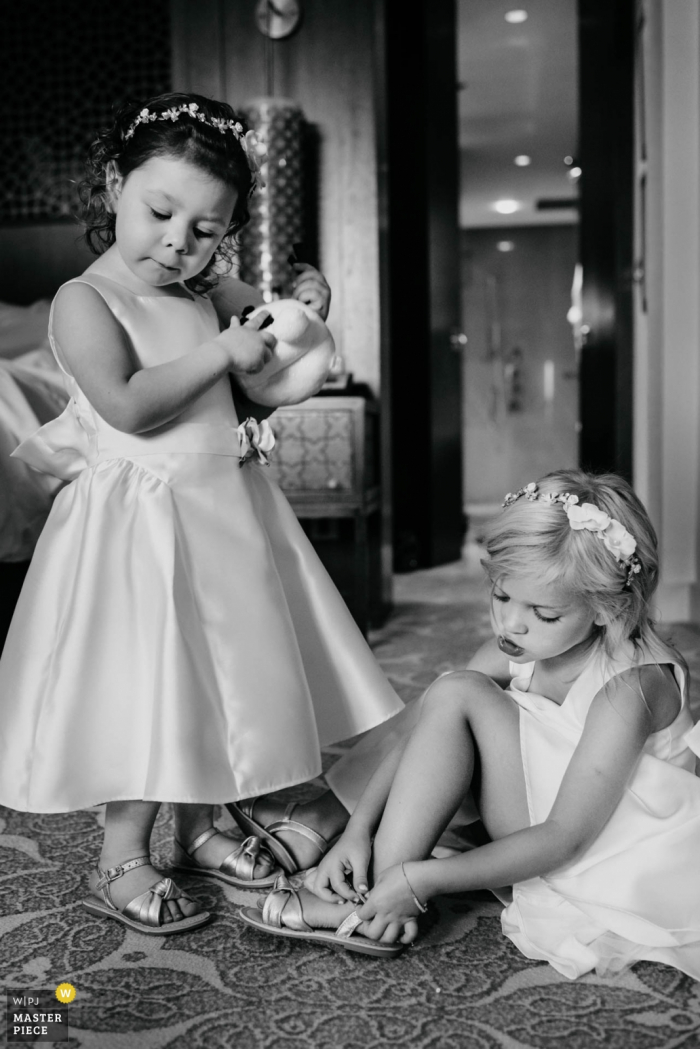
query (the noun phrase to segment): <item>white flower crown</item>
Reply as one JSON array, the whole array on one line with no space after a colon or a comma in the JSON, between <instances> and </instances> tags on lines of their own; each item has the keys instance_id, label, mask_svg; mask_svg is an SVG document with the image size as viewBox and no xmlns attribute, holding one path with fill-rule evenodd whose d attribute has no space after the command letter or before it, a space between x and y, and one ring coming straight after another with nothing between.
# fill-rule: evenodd
<instances>
[{"instance_id":1,"label":"white flower crown","mask_svg":"<svg viewBox=\"0 0 700 1049\"><path fill-rule=\"evenodd\" d=\"M550 493L538 494L537 483L531 482L515 493L508 493L502 505L507 508L523 496L530 501L540 501L549 505L556 503L562 504L573 530L586 530L594 532L616 559L627 568L627 576L626 585L629 586L634 575L641 571L642 565L635 553L637 544L634 538L621 523L591 503L584 503L580 505L578 496L568 493Z\"/></svg>"},{"instance_id":2,"label":"white flower crown","mask_svg":"<svg viewBox=\"0 0 700 1049\"><path fill-rule=\"evenodd\" d=\"M131 138L139 124L157 121L178 121L182 114L216 129L223 135L228 131L232 133L243 149L253 178L250 194L258 187L264 188L265 184L261 177L260 170L265 158L265 151L258 141L256 133L252 130L244 133L242 124L235 120L214 117L210 118L200 109L197 103L192 102L158 112L151 112L147 107L143 108L124 134L125 141Z\"/></svg>"}]
</instances>

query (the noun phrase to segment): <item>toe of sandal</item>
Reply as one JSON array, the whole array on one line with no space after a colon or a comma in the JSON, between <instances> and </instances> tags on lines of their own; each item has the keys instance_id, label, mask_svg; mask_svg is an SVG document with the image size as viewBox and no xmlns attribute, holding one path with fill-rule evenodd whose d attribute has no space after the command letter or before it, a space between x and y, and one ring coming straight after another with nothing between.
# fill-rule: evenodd
<instances>
[{"instance_id":1,"label":"toe of sandal","mask_svg":"<svg viewBox=\"0 0 700 1049\"><path fill-rule=\"evenodd\" d=\"M272 888L281 872L276 866L267 874L262 877L254 878L255 867L263 862L275 863L273 858L257 836L250 836L241 843L235 839L229 839L236 846L217 867L209 867L199 863L194 857L194 852L214 836L230 837L212 826L187 847L175 841L173 868L205 878L217 880L236 888L246 890L257 890Z\"/></svg>"},{"instance_id":2,"label":"toe of sandal","mask_svg":"<svg viewBox=\"0 0 700 1049\"><path fill-rule=\"evenodd\" d=\"M160 936L188 932L211 921L211 913L202 909L197 913L167 922L163 922L163 910L167 901L172 900L193 903L198 906L197 902L179 888L171 878L162 878L121 908L116 906L112 900L109 888L110 883L128 871L151 862L149 857L142 857L106 870L97 869L97 882L90 894L83 902L85 909L94 916L110 918L146 935Z\"/></svg>"}]
</instances>

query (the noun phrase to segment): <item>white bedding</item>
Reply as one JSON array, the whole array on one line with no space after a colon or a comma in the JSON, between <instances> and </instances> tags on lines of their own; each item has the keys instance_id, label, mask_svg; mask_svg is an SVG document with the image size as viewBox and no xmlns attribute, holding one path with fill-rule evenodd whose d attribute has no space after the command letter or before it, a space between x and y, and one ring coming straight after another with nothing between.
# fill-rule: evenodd
<instances>
[{"instance_id":1,"label":"white bedding","mask_svg":"<svg viewBox=\"0 0 700 1049\"><path fill-rule=\"evenodd\" d=\"M47 517L53 497L61 482L54 478L38 473L19 460L10 457L11 453L22 440L63 410L68 400L61 376L50 349L47 336L49 303L42 301L26 307L0 303L0 561L18 562L30 559L37 539Z\"/></svg>"}]
</instances>

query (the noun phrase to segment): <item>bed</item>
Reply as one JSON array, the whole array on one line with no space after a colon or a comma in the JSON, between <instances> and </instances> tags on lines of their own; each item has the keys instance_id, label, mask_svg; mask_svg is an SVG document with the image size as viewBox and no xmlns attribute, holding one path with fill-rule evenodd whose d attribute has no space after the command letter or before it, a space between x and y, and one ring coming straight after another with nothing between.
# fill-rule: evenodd
<instances>
[{"instance_id":1,"label":"bed","mask_svg":"<svg viewBox=\"0 0 700 1049\"><path fill-rule=\"evenodd\" d=\"M11 458L11 453L21 441L42 425L62 412L68 400L61 376L50 349L47 335L50 302L41 300L28 307L0 303L0 646L4 638L19 590L36 542L50 509L53 498L61 481L36 472L20 460Z\"/></svg>"}]
</instances>

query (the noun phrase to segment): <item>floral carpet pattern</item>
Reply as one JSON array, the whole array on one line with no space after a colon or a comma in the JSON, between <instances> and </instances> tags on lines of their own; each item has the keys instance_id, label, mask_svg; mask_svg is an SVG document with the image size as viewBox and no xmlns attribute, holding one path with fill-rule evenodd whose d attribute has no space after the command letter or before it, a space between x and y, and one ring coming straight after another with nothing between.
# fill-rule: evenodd
<instances>
[{"instance_id":1,"label":"floral carpet pattern","mask_svg":"<svg viewBox=\"0 0 700 1049\"><path fill-rule=\"evenodd\" d=\"M236 906L253 903L256 895L177 875L218 916L199 932L152 939L116 923L93 918L79 904L86 891L86 875L100 847L101 808L65 815L35 815L0 809L0 986L28 991L51 990L66 980L78 990L75 1001L67 1007L70 1030L65 1049L348 1049L595 1049L689 1049L700 1046L700 984L672 969L644 962L617 977L588 976L571 983L545 964L526 960L500 932L500 906L489 893L438 898L429 908L419 943L395 960L385 961L261 935L235 919ZM398 577L395 612L372 639L376 654L404 700L417 696L438 673L460 666L489 633L486 599L465 564ZM690 663L700 684L700 630L680 625L669 632ZM167 868L170 844L170 816L165 806L156 826L154 855ZM301 799L318 784L283 793ZM332 748L326 756L329 765L343 748ZM226 812L219 825L231 825Z\"/></svg>"}]
</instances>

